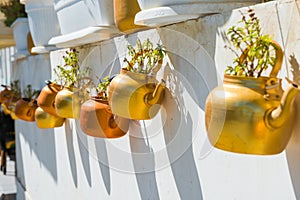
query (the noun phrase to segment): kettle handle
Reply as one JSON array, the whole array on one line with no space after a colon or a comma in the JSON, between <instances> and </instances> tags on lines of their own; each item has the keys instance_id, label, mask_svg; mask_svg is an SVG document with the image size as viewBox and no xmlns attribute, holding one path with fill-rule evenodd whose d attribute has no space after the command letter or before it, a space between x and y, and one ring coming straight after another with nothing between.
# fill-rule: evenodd
<instances>
[{"instance_id":1,"label":"kettle handle","mask_svg":"<svg viewBox=\"0 0 300 200\"><path fill-rule=\"evenodd\" d=\"M283 59L283 51L281 47L276 41L272 40L271 43L271 44L274 48L276 52L275 64L274 65L270 73L269 77L273 77L276 78L281 68ZM247 47L242 53L239 59L239 62L242 63L246 59L249 48Z\"/></svg>"},{"instance_id":2,"label":"kettle handle","mask_svg":"<svg viewBox=\"0 0 300 200\"><path fill-rule=\"evenodd\" d=\"M280 70L282 65L283 57L283 51L281 47L276 41L272 40L271 42L273 47L275 48L276 54L275 64L272 69L269 76L272 77L277 77L278 73Z\"/></svg>"}]
</instances>

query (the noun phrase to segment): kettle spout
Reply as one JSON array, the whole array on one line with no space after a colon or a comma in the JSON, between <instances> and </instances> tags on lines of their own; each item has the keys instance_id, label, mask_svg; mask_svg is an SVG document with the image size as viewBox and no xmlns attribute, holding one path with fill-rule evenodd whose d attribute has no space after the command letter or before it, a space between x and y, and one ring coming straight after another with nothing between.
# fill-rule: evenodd
<instances>
[{"instance_id":1,"label":"kettle spout","mask_svg":"<svg viewBox=\"0 0 300 200\"><path fill-rule=\"evenodd\" d=\"M164 92L165 86L164 80L161 80L163 81L158 84L157 83L155 90L151 93L147 94L145 99L147 104L151 105L151 106L155 104L160 104L164 96Z\"/></svg>"},{"instance_id":2,"label":"kettle spout","mask_svg":"<svg viewBox=\"0 0 300 200\"><path fill-rule=\"evenodd\" d=\"M300 91L297 84L293 83L291 83L287 90L284 93L281 99L280 105L276 108L268 112L265 119L266 120L266 124L270 126L272 128L277 128L282 127L289 118L291 107L293 106L293 102L296 96Z\"/></svg>"}]
</instances>

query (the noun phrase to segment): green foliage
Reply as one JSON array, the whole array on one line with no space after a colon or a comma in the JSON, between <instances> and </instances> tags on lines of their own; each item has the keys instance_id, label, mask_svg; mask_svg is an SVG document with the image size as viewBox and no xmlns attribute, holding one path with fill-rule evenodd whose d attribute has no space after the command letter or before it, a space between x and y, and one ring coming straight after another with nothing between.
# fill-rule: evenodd
<instances>
[{"instance_id":1,"label":"green foliage","mask_svg":"<svg viewBox=\"0 0 300 200\"><path fill-rule=\"evenodd\" d=\"M6 18L4 22L6 26L10 27L13 22L19 17L27 17L27 13L25 12L25 8L23 4L21 4L19 0L8 0L10 1L0 3L0 11L4 14Z\"/></svg>"},{"instance_id":2,"label":"green foliage","mask_svg":"<svg viewBox=\"0 0 300 200\"><path fill-rule=\"evenodd\" d=\"M40 92L40 90L33 90L31 85L29 83L23 91L23 97L28 99L31 100L37 97L37 96Z\"/></svg>"},{"instance_id":3,"label":"green foliage","mask_svg":"<svg viewBox=\"0 0 300 200\"><path fill-rule=\"evenodd\" d=\"M79 82L89 74L91 68L87 68L82 70L80 67L78 57L79 52L75 49L71 49L67 51L65 56L63 56L64 61L64 65L58 65L56 69L54 69L54 72L57 76L57 80L54 81L56 82L60 82L61 85L72 88L75 87L79 87Z\"/></svg>"},{"instance_id":4,"label":"green foliage","mask_svg":"<svg viewBox=\"0 0 300 200\"><path fill-rule=\"evenodd\" d=\"M148 74L153 71L158 67L159 67L158 64L161 64L163 59L166 52L164 47L158 43L156 48L153 47L153 43L148 39L141 43L140 39L137 39L136 43L136 47L134 47L130 44L129 43L127 47L130 58L125 58L124 61L128 64L127 66L127 70L139 73L143 73Z\"/></svg>"},{"instance_id":5,"label":"green foliage","mask_svg":"<svg viewBox=\"0 0 300 200\"><path fill-rule=\"evenodd\" d=\"M101 98L107 99L108 97L108 93L107 95L108 88L110 84L110 78L111 77L107 76L103 78L103 81L100 80L100 82L97 86L97 88L96 88L98 93L103 97Z\"/></svg>"},{"instance_id":6,"label":"green foliage","mask_svg":"<svg viewBox=\"0 0 300 200\"><path fill-rule=\"evenodd\" d=\"M12 98L19 99L21 98L21 91L19 83L19 80L15 80L11 82L10 85L10 93Z\"/></svg>"},{"instance_id":7,"label":"green foliage","mask_svg":"<svg viewBox=\"0 0 300 200\"><path fill-rule=\"evenodd\" d=\"M239 55L237 52L237 58L234 59L234 65L226 67L225 73L233 75L241 76L260 77L263 71L270 67L274 66L276 57L274 51L275 53L275 48L272 44L272 37L268 35L262 35L261 30L260 24L260 20L255 16L254 10L250 9L248 11L248 16L243 15L241 20L237 23L241 26L233 26L229 28L227 34L235 49L241 53Z\"/></svg>"}]
</instances>

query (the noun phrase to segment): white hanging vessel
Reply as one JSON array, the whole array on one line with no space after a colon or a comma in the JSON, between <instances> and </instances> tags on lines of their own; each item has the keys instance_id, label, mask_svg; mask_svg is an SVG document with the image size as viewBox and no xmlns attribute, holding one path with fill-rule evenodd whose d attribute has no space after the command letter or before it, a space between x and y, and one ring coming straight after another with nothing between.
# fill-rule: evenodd
<instances>
[{"instance_id":1,"label":"white hanging vessel","mask_svg":"<svg viewBox=\"0 0 300 200\"><path fill-rule=\"evenodd\" d=\"M55 11L54 12L53 0L21 0L20 2L25 5L25 9L28 16L29 27L35 47L32 48L32 53L46 53L56 48L54 45L49 45L48 42L52 37L60 35L60 29Z\"/></svg>"},{"instance_id":2,"label":"white hanging vessel","mask_svg":"<svg viewBox=\"0 0 300 200\"><path fill-rule=\"evenodd\" d=\"M54 0L54 5L55 11L57 15L61 30L62 35L52 38L49 43L55 45L59 47L68 47L77 46L89 43L91 43L107 39L115 35L119 32L114 23L114 19L113 0L98 0L94 1L90 0Z\"/></svg>"},{"instance_id":3,"label":"white hanging vessel","mask_svg":"<svg viewBox=\"0 0 300 200\"><path fill-rule=\"evenodd\" d=\"M219 13L237 8L251 5L256 3L260 3L261 0L211 0L165 0L137 0L142 10L136 14L135 19L135 24L139 25L152 26L152 27L159 26L176 23L192 19L195 19L205 15Z\"/></svg>"}]
</instances>

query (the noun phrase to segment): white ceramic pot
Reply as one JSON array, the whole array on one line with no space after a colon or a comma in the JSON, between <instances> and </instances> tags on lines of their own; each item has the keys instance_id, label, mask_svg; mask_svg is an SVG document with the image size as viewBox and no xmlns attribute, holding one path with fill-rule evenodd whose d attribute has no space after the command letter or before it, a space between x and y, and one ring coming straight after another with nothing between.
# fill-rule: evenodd
<instances>
[{"instance_id":1,"label":"white ceramic pot","mask_svg":"<svg viewBox=\"0 0 300 200\"><path fill-rule=\"evenodd\" d=\"M197 18L207 14L218 13L230 10L241 7L248 6L253 4L263 2L260 0L198 0L138 0L139 6L141 7L141 11L135 16L135 24L140 25L153 26L157 26L169 24Z\"/></svg>"},{"instance_id":2,"label":"white ceramic pot","mask_svg":"<svg viewBox=\"0 0 300 200\"><path fill-rule=\"evenodd\" d=\"M52 37L60 35L60 27L58 21L57 16L54 10L53 0L24 0L20 2L25 4L25 9L28 15L29 25L30 30L35 47L32 50L33 52L38 53L44 53L54 48L47 44Z\"/></svg>"},{"instance_id":3,"label":"white ceramic pot","mask_svg":"<svg viewBox=\"0 0 300 200\"><path fill-rule=\"evenodd\" d=\"M13 29L14 40L15 40L17 53L19 56L23 56L29 55L29 53L27 43L27 36L29 32L28 18L17 18L13 23L11 26L12 30Z\"/></svg>"},{"instance_id":4,"label":"white ceramic pot","mask_svg":"<svg viewBox=\"0 0 300 200\"><path fill-rule=\"evenodd\" d=\"M117 34L119 30L115 27L114 20L114 13L113 0L54 0L54 5L55 11L57 15L61 30L62 35L51 39L49 44L54 44L60 47L70 47L103 40L107 39L113 35Z\"/></svg>"},{"instance_id":5,"label":"white ceramic pot","mask_svg":"<svg viewBox=\"0 0 300 200\"><path fill-rule=\"evenodd\" d=\"M96 1L90 0L55 0L55 10L57 14L62 34L66 34L83 29L88 27L95 26L107 26L114 25L113 0L94 0Z\"/></svg>"}]
</instances>

